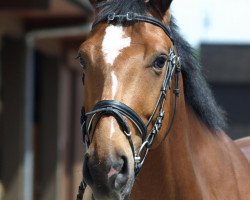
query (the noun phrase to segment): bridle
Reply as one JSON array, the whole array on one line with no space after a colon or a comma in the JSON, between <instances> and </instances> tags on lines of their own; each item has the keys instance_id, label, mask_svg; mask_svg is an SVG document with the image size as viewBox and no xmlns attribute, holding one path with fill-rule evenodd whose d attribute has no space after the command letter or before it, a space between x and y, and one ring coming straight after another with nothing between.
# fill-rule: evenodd
<instances>
[{"instance_id":1,"label":"bridle","mask_svg":"<svg viewBox=\"0 0 250 200\"><path fill-rule=\"evenodd\" d=\"M172 45L168 56L166 72L159 96L156 103L154 110L147 123L145 124L136 112L125 104L115 100L103 100L98 102L94 107L92 111L86 113L83 107L81 111L81 123L84 143L89 147L95 128L102 117L107 116L113 116L117 121L121 129L128 140L133 154L135 166L134 168L135 176L137 176L142 167L148 153L152 146L154 139L161 129L164 116L164 105L167 98L167 91L170 87L170 83L174 73L175 73L175 87L173 90L174 94L174 104L173 113L168 130L163 138L164 141L171 129L175 116L177 100L179 93L179 75L181 71L180 58L176 54L174 44L174 40L169 27L165 25L159 20L153 17L149 16L140 15L136 13L129 12L124 15L117 15L114 13L109 14L103 21L111 23L118 23L120 24L126 22L134 23L139 22L144 22L152 24L161 28L172 41ZM137 128L141 136L142 144L138 151L136 151L132 141L130 127L127 122L127 119ZM83 180L79 187L79 191L77 196L77 200L82 200L85 188L86 188L86 184ZM153 120L155 119L152 129L148 131L149 126ZM99 21L93 24L93 27L100 23ZM157 113L157 117L155 117Z\"/></svg>"}]
</instances>

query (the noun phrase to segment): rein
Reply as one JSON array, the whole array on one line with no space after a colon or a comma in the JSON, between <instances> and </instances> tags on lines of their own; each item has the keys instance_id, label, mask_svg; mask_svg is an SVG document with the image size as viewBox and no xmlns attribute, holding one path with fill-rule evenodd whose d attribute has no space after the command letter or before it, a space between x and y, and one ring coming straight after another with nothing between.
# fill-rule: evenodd
<instances>
[{"instance_id":1,"label":"rein","mask_svg":"<svg viewBox=\"0 0 250 200\"><path fill-rule=\"evenodd\" d=\"M162 141L164 141L171 129L175 117L177 98L179 95L179 75L181 71L180 58L176 55L174 47L174 40L172 36L170 28L157 19L150 16L144 16L136 13L129 12L124 15L117 15L114 13L108 15L105 21L110 23L135 22L143 22L150 23L161 28L172 41L172 45L168 56L166 72L159 96L156 103L154 110L147 123L145 125L140 117L134 110L123 103L115 100L107 100L99 101L94 107L92 111L86 113L83 107L81 111L81 121L83 137L83 142L86 143L87 147L91 144L91 140L95 129L100 119L104 116L113 116L117 121L121 129L128 140L133 154L135 166L134 167L135 176L137 176L141 169L155 138L161 129L164 116L164 107L167 96L167 91L170 87L170 83L174 73L175 75L174 101L173 113L169 127ZM126 119L130 120L140 133L142 141L142 144L138 151L136 151L132 141L130 128L126 120ZM77 198L77 200L82 200L85 189L87 185L83 180L79 187ZM148 132L148 127L153 120L157 113L157 116L152 129ZM93 25L94 28L100 22L96 22Z\"/></svg>"}]
</instances>

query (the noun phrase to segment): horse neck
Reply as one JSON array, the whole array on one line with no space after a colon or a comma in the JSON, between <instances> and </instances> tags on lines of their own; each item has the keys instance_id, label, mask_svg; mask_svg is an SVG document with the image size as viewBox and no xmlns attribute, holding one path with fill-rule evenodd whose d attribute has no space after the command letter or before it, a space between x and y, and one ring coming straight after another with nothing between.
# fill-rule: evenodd
<instances>
[{"instance_id":1,"label":"horse neck","mask_svg":"<svg viewBox=\"0 0 250 200\"><path fill-rule=\"evenodd\" d=\"M250 179L249 172L249 166L245 158L230 139L222 132L213 133L203 124L199 120L190 106L186 105L184 99L178 106L177 113L173 127L168 137L158 148L151 150L141 172L135 182L131 199L185 199L216 199L244 199L240 193L244 192L249 194L249 192L244 184L249 184ZM242 179L242 173L245 176Z\"/></svg>"}]
</instances>

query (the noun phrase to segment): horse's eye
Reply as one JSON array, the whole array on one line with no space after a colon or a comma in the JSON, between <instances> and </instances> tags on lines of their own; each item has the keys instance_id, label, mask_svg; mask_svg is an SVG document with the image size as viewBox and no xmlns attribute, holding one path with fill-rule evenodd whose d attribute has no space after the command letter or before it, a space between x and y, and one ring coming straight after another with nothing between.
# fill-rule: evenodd
<instances>
[{"instance_id":1,"label":"horse's eye","mask_svg":"<svg viewBox=\"0 0 250 200\"><path fill-rule=\"evenodd\" d=\"M167 60L167 56L165 55L159 55L161 56L157 57L153 63L153 67L158 70L162 70L164 67Z\"/></svg>"},{"instance_id":2,"label":"horse's eye","mask_svg":"<svg viewBox=\"0 0 250 200\"><path fill-rule=\"evenodd\" d=\"M85 68L86 67L86 63L83 57L80 57L79 60L79 62L82 68Z\"/></svg>"},{"instance_id":3,"label":"horse's eye","mask_svg":"<svg viewBox=\"0 0 250 200\"><path fill-rule=\"evenodd\" d=\"M85 68L86 66L86 62L84 58L83 58L81 54L78 54L76 58L77 59L79 59L79 62L82 68Z\"/></svg>"}]
</instances>

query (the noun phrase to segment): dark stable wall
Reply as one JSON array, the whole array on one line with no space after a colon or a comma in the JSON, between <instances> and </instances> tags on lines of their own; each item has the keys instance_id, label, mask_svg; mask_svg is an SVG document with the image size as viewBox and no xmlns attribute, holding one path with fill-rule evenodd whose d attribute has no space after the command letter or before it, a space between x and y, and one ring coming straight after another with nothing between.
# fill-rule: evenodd
<instances>
[{"instance_id":1,"label":"dark stable wall","mask_svg":"<svg viewBox=\"0 0 250 200\"><path fill-rule=\"evenodd\" d=\"M204 67L203 69L207 79L212 87L212 89L218 102L227 113L229 127L226 131L230 137L231 136L234 139L250 135L250 45L230 45L208 44L201 44L201 62Z\"/></svg>"}]
</instances>

